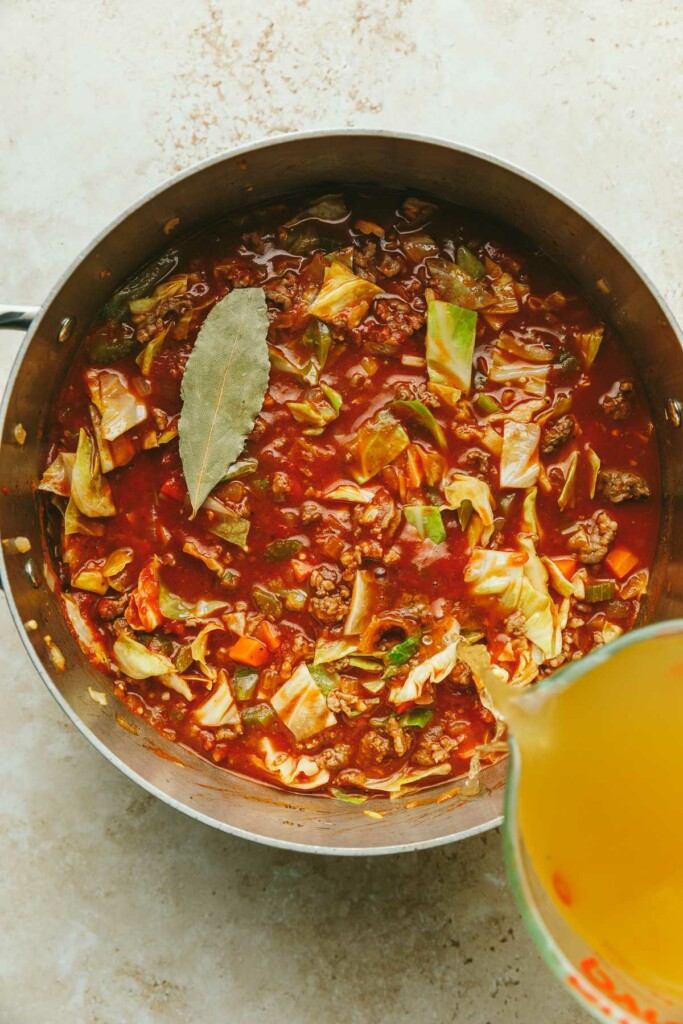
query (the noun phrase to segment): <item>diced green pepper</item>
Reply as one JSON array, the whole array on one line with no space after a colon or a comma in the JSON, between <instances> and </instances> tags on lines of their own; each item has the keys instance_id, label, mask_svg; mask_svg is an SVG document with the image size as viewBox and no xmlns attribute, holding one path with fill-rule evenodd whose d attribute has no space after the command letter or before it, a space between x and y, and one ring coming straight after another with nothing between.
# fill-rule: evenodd
<instances>
[{"instance_id":1,"label":"diced green pepper","mask_svg":"<svg viewBox=\"0 0 683 1024\"><path fill-rule=\"evenodd\" d=\"M462 245L457 249L457 262L460 268L476 280L480 279L485 275L486 271L484 264L466 246Z\"/></svg>"},{"instance_id":2,"label":"diced green pepper","mask_svg":"<svg viewBox=\"0 0 683 1024\"><path fill-rule=\"evenodd\" d=\"M263 557L266 562L278 562L285 561L294 557L300 552L303 546L303 542L296 538L288 538L286 539L279 539L268 544L264 551Z\"/></svg>"},{"instance_id":3,"label":"diced green pepper","mask_svg":"<svg viewBox=\"0 0 683 1024\"><path fill-rule=\"evenodd\" d=\"M239 701L244 701L251 700L254 696L257 688L259 677L259 673L252 668L244 667L236 670L233 680L233 687L236 699Z\"/></svg>"},{"instance_id":4,"label":"diced green pepper","mask_svg":"<svg viewBox=\"0 0 683 1024\"><path fill-rule=\"evenodd\" d=\"M399 723L404 727L412 727L423 728L429 723L433 716L434 712L433 708L421 707L414 707L399 717Z\"/></svg>"},{"instance_id":5,"label":"diced green pepper","mask_svg":"<svg viewBox=\"0 0 683 1024\"><path fill-rule=\"evenodd\" d=\"M482 414L487 415L503 411L503 408L496 398L489 394L480 391L475 398L474 403L477 408Z\"/></svg>"},{"instance_id":6,"label":"diced green pepper","mask_svg":"<svg viewBox=\"0 0 683 1024\"><path fill-rule=\"evenodd\" d=\"M121 320L128 309L129 302L147 295L166 277L176 268L178 261L178 253L174 250L161 255L141 270L125 284L117 290L101 310L100 319L105 320Z\"/></svg>"},{"instance_id":7,"label":"diced green pepper","mask_svg":"<svg viewBox=\"0 0 683 1024\"><path fill-rule=\"evenodd\" d=\"M277 620L282 616L283 612L282 604L277 595L261 585L255 585L252 589L252 599L259 610L270 619Z\"/></svg>"},{"instance_id":8,"label":"diced green pepper","mask_svg":"<svg viewBox=\"0 0 683 1024\"><path fill-rule=\"evenodd\" d=\"M421 638L420 634L416 634L408 637L391 648L386 655L386 660L390 665L397 666L403 665L411 659L417 652L419 648Z\"/></svg>"},{"instance_id":9,"label":"diced green pepper","mask_svg":"<svg viewBox=\"0 0 683 1024\"><path fill-rule=\"evenodd\" d=\"M245 727L266 729L274 724L277 719L276 713L270 705L265 703L260 703L255 705L248 707L241 711L242 721Z\"/></svg>"},{"instance_id":10,"label":"diced green pepper","mask_svg":"<svg viewBox=\"0 0 683 1024\"><path fill-rule=\"evenodd\" d=\"M585 600L590 603L596 603L610 600L614 597L616 589L616 585L614 580L604 580L585 585Z\"/></svg>"}]
</instances>

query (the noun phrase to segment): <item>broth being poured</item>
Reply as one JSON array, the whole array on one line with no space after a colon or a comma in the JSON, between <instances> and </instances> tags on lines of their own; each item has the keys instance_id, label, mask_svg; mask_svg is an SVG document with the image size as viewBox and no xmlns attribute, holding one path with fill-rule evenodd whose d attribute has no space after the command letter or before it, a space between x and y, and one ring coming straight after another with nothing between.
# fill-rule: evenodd
<instances>
[{"instance_id":1,"label":"broth being poured","mask_svg":"<svg viewBox=\"0 0 683 1024\"><path fill-rule=\"evenodd\" d=\"M627 976L657 994L683 1004L683 775L680 758L683 717L683 641L679 633L626 646L573 682L543 687L523 697L511 699L505 687L492 687L493 696L507 720L522 757L517 801L518 829L541 882L569 924L598 953Z\"/></svg>"}]
</instances>

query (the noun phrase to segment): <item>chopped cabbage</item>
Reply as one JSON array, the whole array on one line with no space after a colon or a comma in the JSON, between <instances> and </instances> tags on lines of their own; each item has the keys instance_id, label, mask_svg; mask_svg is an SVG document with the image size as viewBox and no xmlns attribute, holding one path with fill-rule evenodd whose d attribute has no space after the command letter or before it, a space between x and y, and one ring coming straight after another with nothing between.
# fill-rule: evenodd
<instances>
[{"instance_id":1,"label":"chopped cabbage","mask_svg":"<svg viewBox=\"0 0 683 1024\"><path fill-rule=\"evenodd\" d=\"M576 343L586 369L591 367L597 355L604 336L604 326L600 326L590 331L584 332L577 332L576 337Z\"/></svg>"},{"instance_id":2,"label":"chopped cabbage","mask_svg":"<svg viewBox=\"0 0 683 1024\"><path fill-rule=\"evenodd\" d=\"M464 576L465 581L473 584L472 591L478 595L506 595L506 603L514 607L518 600L527 556L524 552L505 550L490 550L482 548L475 548L465 569Z\"/></svg>"},{"instance_id":3,"label":"chopped cabbage","mask_svg":"<svg viewBox=\"0 0 683 1024\"><path fill-rule=\"evenodd\" d=\"M357 569L351 593L351 601L344 625L344 636L360 636L373 615L377 598L377 583L373 574L367 569Z\"/></svg>"},{"instance_id":4,"label":"chopped cabbage","mask_svg":"<svg viewBox=\"0 0 683 1024\"><path fill-rule=\"evenodd\" d=\"M451 774L452 770L450 763L446 762L423 769L416 769L406 765L388 777L377 779L364 779L363 788L398 795L403 789L420 781L424 778Z\"/></svg>"},{"instance_id":5,"label":"chopped cabbage","mask_svg":"<svg viewBox=\"0 0 683 1024\"><path fill-rule=\"evenodd\" d=\"M594 499L598 476L601 465L601 461L599 456L589 445L586 449L586 456L588 460L590 469L589 486L589 498Z\"/></svg>"},{"instance_id":6,"label":"chopped cabbage","mask_svg":"<svg viewBox=\"0 0 683 1024\"><path fill-rule=\"evenodd\" d=\"M514 333L508 332L502 332L499 336L497 342L497 348L504 352L530 361L534 363L552 363L555 359L553 348L548 346L537 340L523 338Z\"/></svg>"},{"instance_id":7,"label":"chopped cabbage","mask_svg":"<svg viewBox=\"0 0 683 1024\"><path fill-rule=\"evenodd\" d=\"M410 445L410 439L403 426L387 410L381 410L378 414L362 423L350 447L356 465L350 470L357 483L362 484L366 482L395 460Z\"/></svg>"},{"instance_id":8,"label":"chopped cabbage","mask_svg":"<svg viewBox=\"0 0 683 1024\"><path fill-rule=\"evenodd\" d=\"M480 518L483 529L481 535L480 541L485 547L490 540L493 533L494 520L491 491L487 483L480 479L464 473L455 472L450 475L443 488L446 501L446 507L456 511L464 501L470 501L475 514Z\"/></svg>"},{"instance_id":9,"label":"chopped cabbage","mask_svg":"<svg viewBox=\"0 0 683 1024\"><path fill-rule=\"evenodd\" d=\"M112 441L146 419L148 414L146 405L137 394L130 389L124 375L117 371L89 369L86 373L86 381L93 403L102 417L101 427L104 440Z\"/></svg>"},{"instance_id":10,"label":"chopped cabbage","mask_svg":"<svg viewBox=\"0 0 683 1024\"><path fill-rule=\"evenodd\" d=\"M424 261L430 278L444 300L470 310L481 309L491 305L494 301L493 295L472 275L464 268L444 258L431 256ZM483 266L479 264L483 272Z\"/></svg>"},{"instance_id":11,"label":"chopped cabbage","mask_svg":"<svg viewBox=\"0 0 683 1024\"><path fill-rule=\"evenodd\" d=\"M568 461L565 473L565 479L563 487L558 499L558 506L563 510L568 507L573 508L575 504L576 474L579 456L579 452L575 450L571 455Z\"/></svg>"},{"instance_id":12,"label":"chopped cabbage","mask_svg":"<svg viewBox=\"0 0 683 1024\"><path fill-rule=\"evenodd\" d=\"M489 375L489 379L497 383L512 383L519 382L524 383L527 379L532 378L545 382L551 370L551 366L532 362L524 362L520 360L511 361L502 350L497 347L494 350Z\"/></svg>"},{"instance_id":13,"label":"chopped cabbage","mask_svg":"<svg viewBox=\"0 0 683 1024\"><path fill-rule=\"evenodd\" d=\"M361 488L357 484L345 481L338 484L333 488L322 495L325 500L333 500L351 503L368 504L373 500L376 491L366 488Z\"/></svg>"},{"instance_id":14,"label":"chopped cabbage","mask_svg":"<svg viewBox=\"0 0 683 1024\"><path fill-rule=\"evenodd\" d=\"M389 701L397 705L416 700L420 698L426 685L439 683L451 673L458 659L458 651L461 642L460 637L412 669L404 681L393 686L389 695Z\"/></svg>"},{"instance_id":15,"label":"chopped cabbage","mask_svg":"<svg viewBox=\"0 0 683 1024\"><path fill-rule=\"evenodd\" d=\"M317 641L314 654L314 666L331 663L335 661L340 660L358 651L358 646L357 642L346 639L327 640L321 639Z\"/></svg>"},{"instance_id":16,"label":"chopped cabbage","mask_svg":"<svg viewBox=\"0 0 683 1024\"><path fill-rule=\"evenodd\" d=\"M504 425L503 442L500 467L500 487L505 488L529 488L536 482L539 472L539 448L541 429L537 423L519 423L507 420Z\"/></svg>"},{"instance_id":17,"label":"chopped cabbage","mask_svg":"<svg viewBox=\"0 0 683 1024\"><path fill-rule=\"evenodd\" d=\"M414 528L422 539L428 538L435 544L439 544L446 540L446 533L439 508L425 505L416 504L404 506L403 511L407 523Z\"/></svg>"},{"instance_id":18,"label":"chopped cabbage","mask_svg":"<svg viewBox=\"0 0 683 1024\"><path fill-rule=\"evenodd\" d=\"M299 742L304 740L336 724L337 719L329 709L326 701L305 663L301 662L288 681L279 688L271 699L271 704L281 720Z\"/></svg>"},{"instance_id":19,"label":"chopped cabbage","mask_svg":"<svg viewBox=\"0 0 683 1024\"><path fill-rule=\"evenodd\" d=\"M183 676L172 672L159 677L159 682L164 686L183 696L186 700L191 701L194 696L188 683Z\"/></svg>"},{"instance_id":20,"label":"chopped cabbage","mask_svg":"<svg viewBox=\"0 0 683 1024\"><path fill-rule=\"evenodd\" d=\"M574 589L573 584L569 581L551 558L542 556L542 561L548 572L552 584L557 592L563 597L571 597L574 593Z\"/></svg>"},{"instance_id":21,"label":"chopped cabbage","mask_svg":"<svg viewBox=\"0 0 683 1024\"><path fill-rule=\"evenodd\" d=\"M76 457L76 453L60 452L45 471L37 488L46 491L65 497L69 497L71 490L71 482L73 469Z\"/></svg>"},{"instance_id":22,"label":"chopped cabbage","mask_svg":"<svg viewBox=\"0 0 683 1024\"><path fill-rule=\"evenodd\" d=\"M166 675L175 671L172 661L164 655L151 651L142 644L126 633L121 633L113 645L113 652L120 669L125 675L138 680Z\"/></svg>"},{"instance_id":23,"label":"chopped cabbage","mask_svg":"<svg viewBox=\"0 0 683 1024\"><path fill-rule=\"evenodd\" d=\"M366 311L371 300L382 291L380 287L365 279L357 276L340 262L334 262L326 268L322 287L316 298L309 308L309 313L321 320L330 322L344 312L351 314L359 308L365 307L361 315Z\"/></svg>"},{"instance_id":24,"label":"chopped cabbage","mask_svg":"<svg viewBox=\"0 0 683 1024\"><path fill-rule=\"evenodd\" d=\"M521 531L536 537L540 537L540 526L538 518L536 504L538 491L536 487L532 487L527 492L524 499L522 510L521 527Z\"/></svg>"},{"instance_id":25,"label":"chopped cabbage","mask_svg":"<svg viewBox=\"0 0 683 1024\"><path fill-rule=\"evenodd\" d=\"M219 623L211 622L206 625L194 639L191 644L191 653L193 660L199 664L202 671L210 678L214 678L216 674L216 670L206 664L206 651L209 635L216 630L223 630L223 628Z\"/></svg>"},{"instance_id":26,"label":"chopped cabbage","mask_svg":"<svg viewBox=\"0 0 683 1024\"><path fill-rule=\"evenodd\" d=\"M238 732L242 732L241 719L227 673L221 669L218 674L217 683L209 697L197 708L193 712L193 716L200 725L210 728L216 728L230 726Z\"/></svg>"},{"instance_id":27,"label":"chopped cabbage","mask_svg":"<svg viewBox=\"0 0 683 1024\"><path fill-rule=\"evenodd\" d=\"M264 766L267 771L278 776L281 783L290 788L305 790L316 788L323 785L329 781L329 772L324 768L319 767L314 759L306 755L296 756L277 750L270 738L264 737L261 741L261 747Z\"/></svg>"},{"instance_id":28,"label":"chopped cabbage","mask_svg":"<svg viewBox=\"0 0 683 1024\"><path fill-rule=\"evenodd\" d=\"M100 568L89 563L72 576L72 585L77 588L91 592L102 596L108 591L108 583Z\"/></svg>"},{"instance_id":29,"label":"chopped cabbage","mask_svg":"<svg viewBox=\"0 0 683 1024\"><path fill-rule=\"evenodd\" d=\"M102 472L98 453L89 434L82 427L79 432L78 446L72 472L71 485L71 499L80 513L88 517L110 517L117 513L112 497L111 487Z\"/></svg>"},{"instance_id":30,"label":"chopped cabbage","mask_svg":"<svg viewBox=\"0 0 683 1024\"><path fill-rule=\"evenodd\" d=\"M432 300L428 304L426 343L426 354L429 379L432 384L459 389L465 394L469 393L471 385L472 366L477 324L477 312L446 302Z\"/></svg>"},{"instance_id":31,"label":"chopped cabbage","mask_svg":"<svg viewBox=\"0 0 683 1024\"><path fill-rule=\"evenodd\" d=\"M173 620L182 620L192 618L203 618L227 606L229 602L225 600L206 600L202 599L194 603L186 601L177 595L168 590L164 584L160 581L158 601L161 612L165 618Z\"/></svg>"}]
</instances>

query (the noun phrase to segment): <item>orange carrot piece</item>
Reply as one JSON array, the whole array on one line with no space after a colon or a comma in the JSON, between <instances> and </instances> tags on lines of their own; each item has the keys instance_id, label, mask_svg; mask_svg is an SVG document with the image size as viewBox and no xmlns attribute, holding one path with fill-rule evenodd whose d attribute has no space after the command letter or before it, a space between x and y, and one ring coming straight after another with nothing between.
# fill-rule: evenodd
<instances>
[{"instance_id":1,"label":"orange carrot piece","mask_svg":"<svg viewBox=\"0 0 683 1024\"><path fill-rule=\"evenodd\" d=\"M312 572L314 567L308 563L297 559L293 559L290 564L291 566L292 572L298 582L302 582L308 578Z\"/></svg>"},{"instance_id":2,"label":"orange carrot piece","mask_svg":"<svg viewBox=\"0 0 683 1024\"><path fill-rule=\"evenodd\" d=\"M255 638L246 636L241 636L229 650L229 656L236 662L252 667L260 667L266 663L270 657L270 653L266 644Z\"/></svg>"},{"instance_id":3,"label":"orange carrot piece","mask_svg":"<svg viewBox=\"0 0 683 1024\"><path fill-rule=\"evenodd\" d=\"M611 550L605 559L606 564L618 579L622 579L630 573L634 569L638 562L638 558L627 548L618 546Z\"/></svg>"},{"instance_id":4,"label":"orange carrot piece","mask_svg":"<svg viewBox=\"0 0 683 1024\"><path fill-rule=\"evenodd\" d=\"M568 557L554 557L551 559L566 579L570 580L577 570L578 564L575 559Z\"/></svg>"},{"instance_id":5,"label":"orange carrot piece","mask_svg":"<svg viewBox=\"0 0 683 1024\"><path fill-rule=\"evenodd\" d=\"M259 625L256 631L257 636L263 641L271 652L275 652L280 648L281 643L280 633L276 625L267 620L263 620Z\"/></svg>"}]
</instances>

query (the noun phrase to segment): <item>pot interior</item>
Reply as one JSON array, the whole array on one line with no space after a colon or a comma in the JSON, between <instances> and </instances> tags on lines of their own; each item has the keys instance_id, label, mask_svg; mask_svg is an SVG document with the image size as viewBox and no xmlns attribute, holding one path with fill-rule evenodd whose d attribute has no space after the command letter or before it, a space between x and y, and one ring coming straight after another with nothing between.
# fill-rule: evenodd
<instances>
[{"instance_id":1,"label":"pot interior","mask_svg":"<svg viewBox=\"0 0 683 1024\"><path fill-rule=\"evenodd\" d=\"M683 398L683 350L681 340L660 300L621 250L581 213L534 181L493 160L440 143L388 135L346 133L293 137L217 158L177 178L133 208L94 242L57 286L34 323L19 354L4 399L0 476L9 493L0 506L0 534L5 538L27 536L32 544L30 553L4 557L3 584L22 638L51 692L80 729L117 766L156 795L189 814L218 827L270 843L319 852L373 853L412 849L452 841L499 823L505 774L504 761L484 770L480 795L463 801L454 780L403 800L374 799L369 807L381 817L369 817L363 808L312 795L283 792L226 771L167 741L108 692L106 707L94 702L87 688L106 689L69 631L51 589L51 572L44 560L34 485L42 472L44 428L66 367L97 310L119 284L178 235L192 233L247 206L318 186L355 185L416 190L501 220L532 239L565 270L606 321L615 328L632 359L649 400L659 442L663 490L662 521L651 594L642 618L667 619L683 615L683 534L682 524L683 435L674 403ZM55 665L46 636L61 650L67 663L62 671ZM13 437L17 422L27 430L27 442L20 448ZM38 629L27 632L21 624L34 619ZM72 331L62 327L67 316L75 320Z\"/></svg>"}]
</instances>

